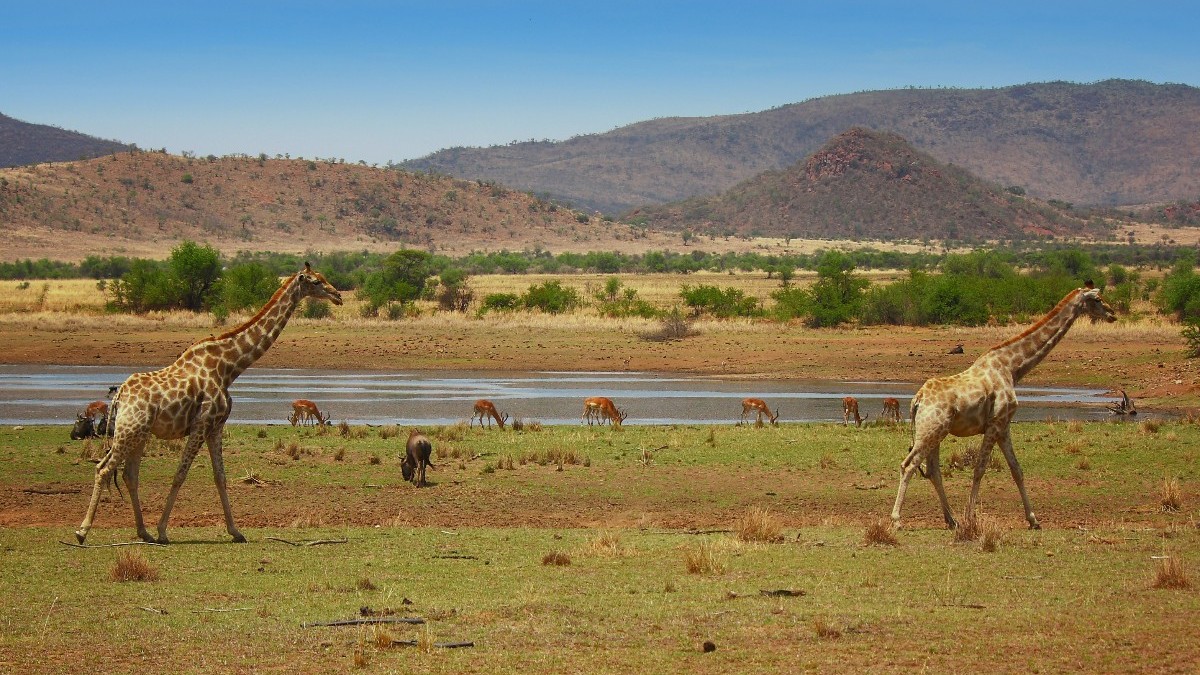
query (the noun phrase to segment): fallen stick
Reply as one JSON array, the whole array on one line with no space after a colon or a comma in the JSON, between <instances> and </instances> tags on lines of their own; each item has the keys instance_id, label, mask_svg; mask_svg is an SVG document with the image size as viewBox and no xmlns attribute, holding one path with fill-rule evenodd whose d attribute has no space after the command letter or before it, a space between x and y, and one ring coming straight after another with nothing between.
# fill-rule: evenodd
<instances>
[{"instance_id":1,"label":"fallen stick","mask_svg":"<svg viewBox=\"0 0 1200 675\"><path fill-rule=\"evenodd\" d=\"M142 606L138 608L148 612L164 615L168 614L168 610L146 606Z\"/></svg>"},{"instance_id":2,"label":"fallen stick","mask_svg":"<svg viewBox=\"0 0 1200 675\"><path fill-rule=\"evenodd\" d=\"M769 590L764 590L760 589L760 594L770 597L798 597L806 595L806 591L802 590L783 589Z\"/></svg>"},{"instance_id":3,"label":"fallen stick","mask_svg":"<svg viewBox=\"0 0 1200 675\"><path fill-rule=\"evenodd\" d=\"M26 488L21 491L28 494L49 495L74 494L78 494L82 491L77 488Z\"/></svg>"},{"instance_id":4,"label":"fallen stick","mask_svg":"<svg viewBox=\"0 0 1200 675\"><path fill-rule=\"evenodd\" d=\"M164 547L168 545L155 542L136 541L94 545L80 544L59 540L59 543L71 547L88 549L125 546L147 545L150 546L160 546Z\"/></svg>"},{"instance_id":5,"label":"fallen stick","mask_svg":"<svg viewBox=\"0 0 1200 675\"><path fill-rule=\"evenodd\" d=\"M437 555L431 556L435 559L468 559L475 560L479 557L472 555L459 555L456 554L452 555Z\"/></svg>"},{"instance_id":6,"label":"fallen stick","mask_svg":"<svg viewBox=\"0 0 1200 675\"><path fill-rule=\"evenodd\" d=\"M265 538L265 539L279 542L294 546L313 546L327 544L334 544L347 543L349 539L317 540L302 542L295 542L276 537L269 537L271 536Z\"/></svg>"},{"instance_id":7,"label":"fallen stick","mask_svg":"<svg viewBox=\"0 0 1200 675\"><path fill-rule=\"evenodd\" d=\"M437 642L433 643L433 647L450 649L453 648L462 648L475 646L473 641L459 641L457 642ZM418 640L393 640L389 646L418 646Z\"/></svg>"},{"instance_id":8,"label":"fallen stick","mask_svg":"<svg viewBox=\"0 0 1200 675\"><path fill-rule=\"evenodd\" d=\"M224 612L232 612L249 611L251 607L243 607L241 608L230 608L226 609L216 608L205 608L192 610L194 613L207 612L219 613Z\"/></svg>"},{"instance_id":9,"label":"fallen stick","mask_svg":"<svg viewBox=\"0 0 1200 675\"><path fill-rule=\"evenodd\" d=\"M301 628L316 627L329 627L396 623L417 624L425 624L425 619L418 617L367 617L343 620L338 620L326 622L301 622Z\"/></svg>"}]
</instances>

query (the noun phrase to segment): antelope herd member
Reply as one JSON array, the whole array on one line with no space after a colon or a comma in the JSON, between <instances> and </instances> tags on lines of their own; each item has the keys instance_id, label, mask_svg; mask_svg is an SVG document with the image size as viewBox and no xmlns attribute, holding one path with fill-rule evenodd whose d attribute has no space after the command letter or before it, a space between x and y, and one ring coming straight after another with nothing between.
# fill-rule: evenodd
<instances>
[{"instance_id":1,"label":"antelope herd member","mask_svg":"<svg viewBox=\"0 0 1200 675\"><path fill-rule=\"evenodd\" d=\"M305 298L327 299L341 306L341 294L306 263L303 270L288 278L253 318L224 334L201 341L186 349L172 365L158 371L133 374L123 383L113 399L116 408L114 437L107 453L97 465L94 488L84 519L75 536L83 544L94 519L103 486L110 477L115 483L117 470L123 468L122 475L129 494L138 535L143 541L156 541L145 528L138 491L138 475L143 449L151 434L165 440L188 438L158 525L157 543L168 543L167 527L172 507L200 446L206 442L228 532L237 543L246 539L236 528L228 496L222 454L222 433L232 407L228 390L233 381L267 351L281 333L294 311Z\"/></svg>"},{"instance_id":2,"label":"antelope herd member","mask_svg":"<svg viewBox=\"0 0 1200 675\"><path fill-rule=\"evenodd\" d=\"M993 446L999 444L1020 494L1029 528L1040 529L1025 488L1022 472L1012 447L1010 424L1018 405L1014 386L1051 352L1079 317L1086 316L1094 320L1115 321L1115 315L1090 280L1085 286L1071 291L1044 317L1025 331L985 352L966 370L955 375L928 379L912 399L910 418L913 422L913 445L901 465L902 476L891 517L897 528L908 483L924 462L939 499L947 526L952 529L958 527L949 506L940 471L939 449L941 441L949 434L961 437L984 435L976 458L971 490L965 518L974 519L980 484L988 465Z\"/></svg>"},{"instance_id":3,"label":"antelope herd member","mask_svg":"<svg viewBox=\"0 0 1200 675\"><path fill-rule=\"evenodd\" d=\"M292 403L293 411L292 415L288 419L292 426L314 424L317 426L324 426L329 425L329 415L321 413L315 403L309 400L303 399L297 399Z\"/></svg>"},{"instance_id":4,"label":"antelope herd member","mask_svg":"<svg viewBox=\"0 0 1200 675\"><path fill-rule=\"evenodd\" d=\"M492 402L484 399L475 401L473 414L469 426L471 426L477 417L482 428L486 417L489 430L491 427L491 423L493 419L498 423L501 430L505 429L505 423L509 418L507 414L502 417Z\"/></svg>"},{"instance_id":5,"label":"antelope herd member","mask_svg":"<svg viewBox=\"0 0 1200 675\"><path fill-rule=\"evenodd\" d=\"M432 445L428 438L417 429L412 429L406 443L406 450L401 466L404 479L413 482L416 487L424 487L426 483L426 467L433 467L430 460L432 452Z\"/></svg>"},{"instance_id":6,"label":"antelope herd member","mask_svg":"<svg viewBox=\"0 0 1200 675\"><path fill-rule=\"evenodd\" d=\"M619 410L611 400L605 397L589 397L584 400L584 407L581 419L586 419L590 427L595 422L603 424L606 419L611 422L614 427L620 428L623 421L627 418L627 414Z\"/></svg>"},{"instance_id":7,"label":"antelope herd member","mask_svg":"<svg viewBox=\"0 0 1200 675\"><path fill-rule=\"evenodd\" d=\"M867 416L859 416L859 405L857 401L854 397L847 396L842 399L844 414L844 424L848 423L849 420L853 418L857 427L861 427L861 425L867 418Z\"/></svg>"},{"instance_id":8,"label":"antelope herd member","mask_svg":"<svg viewBox=\"0 0 1200 675\"><path fill-rule=\"evenodd\" d=\"M777 421L779 415L778 408L773 415L763 399L755 398L745 398L742 402L742 412L740 422L745 423L750 412L757 412L756 424L761 426L764 414L768 419L773 426L778 426Z\"/></svg>"}]
</instances>

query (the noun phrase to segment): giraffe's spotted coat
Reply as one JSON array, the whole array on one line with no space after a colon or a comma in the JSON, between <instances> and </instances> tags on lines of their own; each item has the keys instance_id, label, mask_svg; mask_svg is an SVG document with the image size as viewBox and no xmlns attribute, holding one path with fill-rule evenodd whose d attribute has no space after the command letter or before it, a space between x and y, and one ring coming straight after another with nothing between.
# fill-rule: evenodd
<instances>
[{"instance_id":1,"label":"giraffe's spotted coat","mask_svg":"<svg viewBox=\"0 0 1200 675\"><path fill-rule=\"evenodd\" d=\"M957 528L945 492L940 471L939 447L942 440L950 433L961 438L983 434L982 445L976 459L966 518L974 518L981 481L989 462L992 446L999 444L1021 496L1027 520L1031 528L1040 528L1026 491L1022 471L1013 450L1009 427L1017 408L1015 385L1043 359L1066 334L1077 318L1087 316L1095 320L1115 321L1114 313L1090 284L1086 287L1072 290L1044 317L1028 329L984 353L966 370L958 374L930 379L918 390L911 403L910 417L913 421L914 443L901 465L902 475L892 515L893 522L898 526L906 489L914 473L924 464L938 495L945 521L950 528Z\"/></svg>"},{"instance_id":2,"label":"giraffe's spotted coat","mask_svg":"<svg viewBox=\"0 0 1200 675\"><path fill-rule=\"evenodd\" d=\"M92 524L105 481L123 467L122 476L128 490L138 534L143 541L155 541L144 526L138 491L138 475L143 448L151 434L165 440L188 438L157 528L159 543L167 543L167 524L177 494L202 443L207 445L228 531L237 542L246 541L235 525L227 492L222 455L222 430L230 414L231 402L228 389L234 380L270 348L303 298L314 297L342 304L340 293L306 264L305 269L286 280L259 312L247 322L219 336L207 338L185 350L173 364L158 371L130 375L113 398L115 432L109 450L97 466L93 493L84 519L75 536L82 544Z\"/></svg>"}]
</instances>

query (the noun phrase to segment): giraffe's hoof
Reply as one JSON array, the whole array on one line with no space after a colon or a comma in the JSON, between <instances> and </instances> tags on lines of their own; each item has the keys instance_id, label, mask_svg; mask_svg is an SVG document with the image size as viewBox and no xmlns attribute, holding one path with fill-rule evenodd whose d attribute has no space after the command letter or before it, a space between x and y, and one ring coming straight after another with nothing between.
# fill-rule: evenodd
<instances>
[{"instance_id":1,"label":"giraffe's hoof","mask_svg":"<svg viewBox=\"0 0 1200 675\"><path fill-rule=\"evenodd\" d=\"M959 526L956 520L950 519L952 520L947 521L947 528L952 531L957 530Z\"/></svg>"},{"instance_id":2,"label":"giraffe's hoof","mask_svg":"<svg viewBox=\"0 0 1200 675\"><path fill-rule=\"evenodd\" d=\"M153 543L157 543L162 545L166 545L170 543L168 537L164 534L156 539L152 538L147 539L148 542Z\"/></svg>"},{"instance_id":3,"label":"giraffe's hoof","mask_svg":"<svg viewBox=\"0 0 1200 675\"><path fill-rule=\"evenodd\" d=\"M234 544L235 543L246 543L247 539L240 532L236 532L232 534Z\"/></svg>"},{"instance_id":4,"label":"giraffe's hoof","mask_svg":"<svg viewBox=\"0 0 1200 675\"><path fill-rule=\"evenodd\" d=\"M77 530L75 533L75 537L77 541L77 543L82 544L85 542L86 536L87 533L81 530Z\"/></svg>"},{"instance_id":5,"label":"giraffe's hoof","mask_svg":"<svg viewBox=\"0 0 1200 675\"><path fill-rule=\"evenodd\" d=\"M1030 529L1035 530L1039 530L1042 528L1041 527L1040 523L1034 522L1030 524Z\"/></svg>"}]
</instances>

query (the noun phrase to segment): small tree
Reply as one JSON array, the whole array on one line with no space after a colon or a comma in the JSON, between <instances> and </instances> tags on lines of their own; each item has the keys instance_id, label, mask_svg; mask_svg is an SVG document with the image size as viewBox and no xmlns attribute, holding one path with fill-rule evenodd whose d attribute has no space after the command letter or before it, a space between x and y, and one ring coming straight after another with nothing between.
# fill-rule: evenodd
<instances>
[{"instance_id":1,"label":"small tree","mask_svg":"<svg viewBox=\"0 0 1200 675\"><path fill-rule=\"evenodd\" d=\"M432 275L430 255L422 251L403 249L392 254L383 261L380 269L368 275L358 292L360 296L368 300L368 308L377 313L379 308L393 302L407 303L417 299L423 294L427 280Z\"/></svg>"},{"instance_id":2,"label":"small tree","mask_svg":"<svg viewBox=\"0 0 1200 675\"><path fill-rule=\"evenodd\" d=\"M209 245L202 246L190 241L184 241L172 251L168 263L171 280L177 291L177 301L184 308L193 311L201 311L205 306L210 292L221 276L222 272L219 253Z\"/></svg>"},{"instance_id":3,"label":"small tree","mask_svg":"<svg viewBox=\"0 0 1200 675\"><path fill-rule=\"evenodd\" d=\"M580 303L578 292L574 288L562 286L559 280L549 280L540 285L531 285L522 298L522 304L528 308L535 308L548 313L555 314L561 313L577 307Z\"/></svg>"},{"instance_id":4,"label":"small tree","mask_svg":"<svg viewBox=\"0 0 1200 675\"><path fill-rule=\"evenodd\" d=\"M258 308L265 304L279 287L279 278L264 265L257 262L251 262L230 267L222 276L214 291L214 309L219 308L226 313Z\"/></svg>"}]
</instances>

